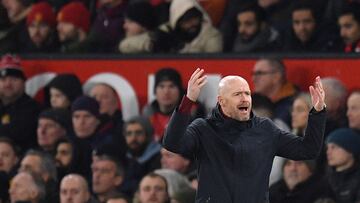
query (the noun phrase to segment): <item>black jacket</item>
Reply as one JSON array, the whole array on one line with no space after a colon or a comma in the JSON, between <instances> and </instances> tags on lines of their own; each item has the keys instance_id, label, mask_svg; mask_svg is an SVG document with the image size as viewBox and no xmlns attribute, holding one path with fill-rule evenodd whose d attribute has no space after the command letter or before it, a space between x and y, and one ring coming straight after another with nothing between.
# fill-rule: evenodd
<instances>
[{"instance_id":1,"label":"black jacket","mask_svg":"<svg viewBox=\"0 0 360 203\"><path fill-rule=\"evenodd\" d=\"M181 154L185 156L192 156L197 159L198 167L198 175L199 185L196 200L197 203L203 202L226 203L259 203L268 202L268 184L273 159L275 155L281 156L295 160L315 158L319 153L322 143L325 125L325 112L314 113L314 109L310 112L308 126L305 137L300 137L278 129L270 119L262 118L252 115L249 121L240 122L236 120L228 118L224 118L218 106L209 118L205 119L197 119L188 126L190 116L180 113L176 110L172 116L167 129L163 142L164 147L173 152Z\"/></svg>"}]
</instances>

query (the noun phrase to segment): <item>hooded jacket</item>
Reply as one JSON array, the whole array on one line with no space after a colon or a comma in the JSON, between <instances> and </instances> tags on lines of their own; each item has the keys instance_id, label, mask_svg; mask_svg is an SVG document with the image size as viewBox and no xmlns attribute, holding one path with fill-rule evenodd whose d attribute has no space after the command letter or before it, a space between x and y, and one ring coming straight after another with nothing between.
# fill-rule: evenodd
<instances>
[{"instance_id":1,"label":"hooded jacket","mask_svg":"<svg viewBox=\"0 0 360 203\"><path fill-rule=\"evenodd\" d=\"M258 117L252 114L250 120L241 122L230 118L223 117L219 105L213 111L211 116L206 119L198 119L194 121L189 125L190 116L179 112L176 110L171 118L163 140L163 144L165 148L173 152L181 154L185 156L192 156L197 160L198 166L198 177L199 185L196 200L197 203L209 202L218 203L259 203L268 202L268 189L269 175L271 170L273 159L276 155L295 160L299 160L314 159L319 153L322 143L325 125L325 110L317 113L313 108L308 119L308 125L305 137L299 137L288 132L280 130L270 119Z\"/></svg>"}]
</instances>

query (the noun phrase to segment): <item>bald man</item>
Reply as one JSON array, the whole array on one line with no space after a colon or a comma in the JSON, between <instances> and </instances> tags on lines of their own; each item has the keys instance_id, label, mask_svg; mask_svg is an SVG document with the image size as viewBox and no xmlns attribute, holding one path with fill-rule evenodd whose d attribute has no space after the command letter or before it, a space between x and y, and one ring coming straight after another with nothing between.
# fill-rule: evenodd
<instances>
[{"instance_id":1,"label":"bald man","mask_svg":"<svg viewBox=\"0 0 360 203\"><path fill-rule=\"evenodd\" d=\"M81 176L77 174L69 174L64 177L61 181L60 188L60 202L63 203L88 203L92 202L87 181Z\"/></svg>"},{"instance_id":2,"label":"bald man","mask_svg":"<svg viewBox=\"0 0 360 203\"><path fill-rule=\"evenodd\" d=\"M198 119L189 124L191 106L198 98L202 88L206 83L206 77L203 69L197 69L192 75L188 82L187 93L180 104L171 117L163 142L164 147L170 151L189 157L195 157L198 162L199 183L196 202L212 202L231 203L235 202L258 203L268 202L268 182L274 156L281 156L289 159L298 160L314 159L320 151L325 127L325 95L319 76L315 81L315 85L309 87L313 106L308 119L308 126L304 137L300 137L281 130L269 119L255 116L251 110L251 91L246 80L238 76L226 76L220 81L218 90L217 105L208 119Z\"/></svg>"}]
</instances>

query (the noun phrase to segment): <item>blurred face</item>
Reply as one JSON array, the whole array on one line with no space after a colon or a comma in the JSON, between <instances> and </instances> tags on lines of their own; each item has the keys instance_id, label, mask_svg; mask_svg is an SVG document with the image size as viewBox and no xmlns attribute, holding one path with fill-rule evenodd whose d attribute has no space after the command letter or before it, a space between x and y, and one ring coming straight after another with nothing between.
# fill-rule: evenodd
<instances>
[{"instance_id":1,"label":"blurred face","mask_svg":"<svg viewBox=\"0 0 360 203\"><path fill-rule=\"evenodd\" d=\"M360 93L354 93L352 94L351 94L347 101L347 106L348 110L347 111L347 115L349 122L349 127L352 128L356 129L360 129Z\"/></svg>"},{"instance_id":2,"label":"blurred face","mask_svg":"<svg viewBox=\"0 0 360 203\"><path fill-rule=\"evenodd\" d=\"M50 100L52 108L68 108L70 106L70 102L66 95L61 91L55 88L51 87L50 90Z\"/></svg>"},{"instance_id":3,"label":"blurred face","mask_svg":"<svg viewBox=\"0 0 360 203\"><path fill-rule=\"evenodd\" d=\"M116 175L116 166L114 162L107 160L98 160L94 162L93 163L92 168L92 172L93 190L95 194L104 194L110 192L115 189L118 185L120 185L122 181L121 177Z\"/></svg>"},{"instance_id":4,"label":"blurred face","mask_svg":"<svg viewBox=\"0 0 360 203\"><path fill-rule=\"evenodd\" d=\"M224 84L219 92L218 101L224 114L229 117L239 121L246 121L250 119L251 105L252 101L251 96L251 92L248 83L243 79L239 77L228 79L225 78L221 80L224 82L219 82Z\"/></svg>"},{"instance_id":5,"label":"blurred face","mask_svg":"<svg viewBox=\"0 0 360 203\"><path fill-rule=\"evenodd\" d=\"M42 171L40 167L41 165L41 161L42 161L40 157L35 155L26 155L21 161L20 167L19 170L21 172L27 171L40 175L42 174Z\"/></svg>"},{"instance_id":6,"label":"blurred face","mask_svg":"<svg viewBox=\"0 0 360 203\"><path fill-rule=\"evenodd\" d=\"M295 186L300 183L305 181L306 180L310 177L312 173L304 161L299 161L287 160L284 166L283 172L284 174L284 179L287 185L293 188Z\"/></svg>"},{"instance_id":7,"label":"blurred face","mask_svg":"<svg viewBox=\"0 0 360 203\"><path fill-rule=\"evenodd\" d=\"M99 102L100 108L100 113L104 114L113 115L116 110L117 110L119 105L118 104L117 96L113 89L112 89L106 85L105 85L100 84L93 87L90 92L91 97L93 97Z\"/></svg>"},{"instance_id":8,"label":"blurred face","mask_svg":"<svg viewBox=\"0 0 360 203\"><path fill-rule=\"evenodd\" d=\"M251 41L255 35L259 32L260 27L256 19L256 18L255 14L251 11L245 11L247 12L243 12L237 15L238 31L242 40L245 41Z\"/></svg>"},{"instance_id":9,"label":"blurred face","mask_svg":"<svg viewBox=\"0 0 360 203\"><path fill-rule=\"evenodd\" d=\"M22 79L15 77L9 76L5 76L7 77L0 77L0 98L3 100L10 101L14 101L21 96L24 92L24 82Z\"/></svg>"},{"instance_id":10,"label":"blurred face","mask_svg":"<svg viewBox=\"0 0 360 203\"><path fill-rule=\"evenodd\" d=\"M56 151L56 155L55 157L57 166L63 167L67 167L70 165L72 158L73 154L72 153L72 145L69 143L63 143L59 144Z\"/></svg>"},{"instance_id":11,"label":"blurred face","mask_svg":"<svg viewBox=\"0 0 360 203\"><path fill-rule=\"evenodd\" d=\"M18 161L18 158L15 153L13 149L8 143L4 142L0 142L0 171L4 171L7 173L9 173L11 169L15 166Z\"/></svg>"},{"instance_id":12,"label":"blurred face","mask_svg":"<svg viewBox=\"0 0 360 203\"><path fill-rule=\"evenodd\" d=\"M292 108L291 114L292 118L292 128L295 129L302 129L302 130L306 128L307 124L308 117L309 113L310 110L305 101L301 98L297 98L294 102Z\"/></svg>"},{"instance_id":13,"label":"blurred face","mask_svg":"<svg viewBox=\"0 0 360 203\"><path fill-rule=\"evenodd\" d=\"M38 122L37 133L37 139L39 146L46 150L50 150L54 148L57 141L61 138L65 136L66 132L58 123L50 119L44 118L40 118Z\"/></svg>"},{"instance_id":14,"label":"blurred face","mask_svg":"<svg viewBox=\"0 0 360 203\"><path fill-rule=\"evenodd\" d=\"M180 29L184 34L185 32L189 40L191 40L197 36L201 30L202 17L193 17L187 20L179 22Z\"/></svg>"},{"instance_id":15,"label":"blurred face","mask_svg":"<svg viewBox=\"0 0 360 203\"><path fill-rule=\"evenodd\" d=\"M40 46L46 41L50 34L51 30L50 26L49 26L45 23L40 23L34 22L28 26L28 32L31 40L35 45L39 47Z\"/></svg>"},{"instance_id":16,"label":"blurred face","mask_svg":"<svg viewBox=\"0 0 360 203\"><path fill-rule=\"evenodd\" d=\"M124 199L122 198L118 198L116 199L111 199L107 200L107 202L105 203L126 203L128 202Z\"/></svg>"},{"instance_id":17,"label":"blurred face","mask_svg":"<svg viewBox=\"0 0 360 203\"><path fill-rule=\"evenodd\" d=\"M131 123L133 124L128 124L125 131L125 136L127 145L131 150L135 151L141 148L142 145L147 141L145 132L143 128L140 124L136 123Z\"/></svg>"},{"instance_id":18,"label":"blurred face","mask_svg":"<svg viewBox=\"0 0 360 203\"><path fill-rule=\"evenodd\" d=\"M11 181L9 192L11 203L14 203L22 201L33 201L38 196L38 192L35 185L33 178L29 174L25 173L18 173Z\"/></svg>"},{"instance_id":19,"label":"blurred face","mask_svg":"<svg viewBox=\"0 0 360 203\"><path fill-rule=\"evenodd\" d=\"M354 162L354 158L353 155L341 147L333 143L328 143L327 146L327 155L328 165L332 167L335 167L336 171L342 171L352 166Z\"/></svg>"},{"instance_id":20,"label":"blurred face","mask_svg":"<svg viewBox=\"0 0 360 203\"><path fill-rule=\"evenodd\" d=\"M2 2L7 11L8 16L11 22L15 22L15 19L25 8L20 2L19 0L3 0Z\"/></svg>"},{"instance_id":21,"label":"blurred face","mask_svg":"<svg viewBox=\"0 0 360 203\"><path fill-rule=\"evenodd\" d=\"M138 35L146 31L146 29L138 23L130 19L126 18L124 22L123 27L125 31L126 37L128 37Z\"/></svg>"},{"instance_id":22,"label":"blurred face","mask_svg":"<svg viewBox=\"0 0 360 203\"><path fill-rule=\"evenodd\" d=\"M354 19L353 15L349 14L350 15L343 15L338 18L338 23L340 27L340 33L343 40L347 45L350 44L354 43L360 39L360 24Z\"/></svg>"},{"instance_id":23,"label":"blurred face","mask_svg":"<svg viewBox=\"0 0 360 203\"><path fill-rule=\"evenodd\" d=\"M292 13L292 24L294 32L297 37L300 41L304 43L310 40L311 36L312 36L316 26L316 23L311 11L309 10L297 10Z\"/></svg>"},{"instance_id":24,"label":"blurred face","mask_svg":"<svg viewBox=\"0 0 360 203\"><path fill-rule=\"evenodd\" d=\"M61 181L60 190L60 199L61 203L85 203L89 200L90 196L90 194L87 189L83 179L82 179L77 176L69 175L71 176L67 176Z\"/></svg>"},{"instance_id":25,"label":"blurred face","mask_svg":"<svg viewBox=\"0 0 360 203\"><path fill-rule=\"evenodd\" d=\"M73 111L72 120L72 121L75 133L77 137L82 138L86 138L94 134L100 122L96 117L89 112L84 110L79 110L74 112Z\"/></svg>"},{"instance_id":26,"label":"blurred face","mask_svg":"<svg viewBox=\"0 0 360 203\"><path fill-rule=\"evenodd\" d=\"M139 187L139 198L141 203L165 203L168 199L168 195L167 191L166 184L161 178L157 177L153 177L145 176L142 180Z\"/></svg>"},{"instance_id":27,"label":"blurred face","mask_svg":"<svg viewBox=\"0 0 360 203\"><path fill-rule=\"evenodd\" d=\"M168 107L170 106L171 107L175 106L178 102L180 98L180 92L178 88L173 82L169 81L161 81L156 88L155 95L160 107L163 106Z\"/></svg>"},{"instance_id":28,"label":"blurred face","mask_svg":"<svg viewBox=\"0 0 360 203\"><path fill-rule=\"evenodd\" d=\"M180 173L185 173L188 167L189 167L190 161L187 159L186 159L180 155L174 153L169 151L164 148L161 151L161 164L162 168L171 169L176 171Z\"/></svg>"},{"instance_id":29,"label":"blurred face","mask_svg":"<svg viewBox=\"0 0 360 203\"><path fill-rule=\"evenodd\" d=\"M58 36L60 41L63 42L67 41L76 40L78 39L79 35L77 28L71 23L63 22L58 22L57 26Z\"/></svg>"},{"instance_id":30,"label":"blurred face","mask_svg":"<svg viewBox=\"0 0 360 203\"><path fill-rule=\"evenodd\" d=\"M254 91L263 95L270 97L269 93L273 88L276 80L275 76L277 76L278 72L273 69L267 60L258 60L254 66L253 73L253 77L252 77L254 85Z\"/></svg>"}]
</instances>

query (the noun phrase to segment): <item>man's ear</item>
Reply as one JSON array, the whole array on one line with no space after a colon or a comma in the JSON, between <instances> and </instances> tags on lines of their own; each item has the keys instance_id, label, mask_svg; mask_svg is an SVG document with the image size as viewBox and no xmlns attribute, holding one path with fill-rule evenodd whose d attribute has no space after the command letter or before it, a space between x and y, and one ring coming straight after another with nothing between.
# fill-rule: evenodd
<instances>
[{"instance_id":1,"label":"man's ear","mask_svg":"<svg viewBox=\"0 0 360 203\"><path fill-rule=\"evenodd\" d=\"M217 100L220 105L221 106L222 106L224 101L223 102L223 98L219 95L217 96Z\"/></svg>"},{"instance_id":2,"label":"man's ear","mask_svg":"<svg viewBox=\"0 0 360 203\"><path fill-rule=\"evenodd\" d=\"M121 176L116 176L114 180L115 187L116 186L122 185L121 184L123 181L123 177Z\"/></svg>"}]
</instances>

